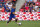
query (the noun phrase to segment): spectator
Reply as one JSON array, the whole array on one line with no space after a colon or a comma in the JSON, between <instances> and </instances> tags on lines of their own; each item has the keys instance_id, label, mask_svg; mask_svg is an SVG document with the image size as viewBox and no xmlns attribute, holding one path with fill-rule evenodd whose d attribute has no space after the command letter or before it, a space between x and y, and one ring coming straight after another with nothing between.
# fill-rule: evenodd
<instances>
[{"instance_id":1,"label":"spectator","mask_svg":"<svg viewBox=\"0 0 40 27\"><path fill-rule=\"evenodd\" d=\"M4 0L6 2L9 0Z\"/></svg>"},{"instance_id":2,"label":"spectator","mask_svg":"<svg viewBox=\"0 0 40 27\"><path fill-rule=\"evenodd\" d=\"M39 13L40 11L40 6L38 7L39 9Z\"/></svg>"},{"instance_id":3,"label":"spectator","mask_svg":"<svg viewBox=\"0 0 40 27\"><path fill-rule=\"evenodd\" d=\"M0 5L0 8L2 8L2 2Z\"/></svg>"},{"instance_id":4,"label":"spectator","mask_svg":"<svg viewBox=\"0 0 40 27\"><path fill-rule=\"evenodd\" d=\"M37 2L37 0L34 0L34 2Z\"/></svg>"},{"instance_id":5,"label":"spectator","mask_svg":"<svg viewBox=\"0 0 40 27\"><path fill-rule=\"evenodd\" d=\"M5 10L3 6L1 11L4 12Z\"/></svg>"},{"instance_id":6,"label":"spectator","mask_svg":"<svg viewBox=\"0 0 40 27\"><path fill-rule=\"evenodd\" d=\"M27 4L25 0L25 2L25 7Z\"/></svg>"},{"instance_id":7,"label":"spectator","mask_svg":"<svg viewBox=\"0 0 40 27\"><path fill-rule=\"evenodd\" d=\"M35 11L37 11L38 6L35 5Z\"/></svg>"},{"instance_id":8,"label":"spectator","mask_svg":"<svg viewBox=\"0 0 40 27\"><path fill-rule=\"evenodd\" d=\"M12 0L12 2L16 4L16 1L18 0Z\"/></svg>"},{"instance_id":9,"label":"spectator","mask_svg":"<svg viewBox=\"0 0 40 27\"><path fill-rule=\"evenodd\" d=\"M28 8L28 4L25 8L25 11L28 12L29 6Z\"/></svg>"},{"instance_id":10,"label":"spectator","mask_svg":"<svg viewBox=\"0 0 40 27\"><path fill-rule=\"evenodd\" d=\"M6 6L5 9L6 12L10 12L10 10L8 6Z\"/></svg>"},{"instance_id":11,"label":"spectator","mask_svg":"<svg viewBox=\"0 0 40 27\"><path fill-rule=\"evenodd\" d=\"M8 4L9 9L11 10L12 6L12 3L10 1Z\"/></svg>"},{"instance_id":12,"label":"spectator","mask_svg":"<svg viewBox=\"0 0 40 27\"><path fill-rule=\"evenodd\" d=\"M30 8L29 6L30 9L31 14L33 9L33 8L30 4Z\"/></svg>"},{"instance_id":13,"label":"spectator","mask_svg":"<svg viewBox=\"0 0 40 27\"><path fill-rule=\"evenodd\" d=\"M24 12L24 9L21 8L19 11Z\"/></svg>"}]
</instances>

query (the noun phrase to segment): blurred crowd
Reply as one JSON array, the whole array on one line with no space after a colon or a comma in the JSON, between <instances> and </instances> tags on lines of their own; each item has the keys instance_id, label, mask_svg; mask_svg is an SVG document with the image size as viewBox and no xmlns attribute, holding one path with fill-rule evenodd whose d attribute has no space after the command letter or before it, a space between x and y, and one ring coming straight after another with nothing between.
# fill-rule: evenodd
<instances>
[{"instance_id":1,"label":"blurred crowd","mask_svg":"<svg viewBox=\"0 0 40 27\"><path fill-rule=\"evenodd\" d=\"M25 12L40 12L40 0L25 0L25 2L21 9L18 11ZM12 6L16 5L16 1L18 0L0 0L0 12L10 12L11 8L12 8Z\"/></svg>"},{"instance_id":2,"label":"blurred crowd","mask_svg":"<svg viewBox=\"0 0 40 27\"><path fill-rule=\"evenodd\" d=\"M20 10L22 12L32 12L30 13L35 12L40 12L40 0L26 0L24 4Z\"/></svg>"},{"instance_id":3,"label":"blurred crowd","mask_svg":"<svg viewBox=\"0 0 40 27\"><path fill-rule=\"evenodd\" d=\"M0 0L0 12L10 12L12 7L16 5L16 1L18 0Z\"/></svg>"}]
</instances>

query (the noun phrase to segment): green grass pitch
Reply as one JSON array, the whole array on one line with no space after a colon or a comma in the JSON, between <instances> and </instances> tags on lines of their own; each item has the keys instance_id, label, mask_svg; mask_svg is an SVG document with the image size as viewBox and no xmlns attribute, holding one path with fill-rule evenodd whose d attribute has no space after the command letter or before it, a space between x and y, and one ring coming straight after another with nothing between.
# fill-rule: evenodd
<instances>
[{"instance_id":1,"label":"green grass pitch","mask_svg":"<svg viewBox=\"0 0 40 27\"><path fill-rule=\"evenodd\" d=\"M22 25L20 26L15 23L15 21L11 21L7 26L6 21L0 21L0 27L40 27L40 21L17 21L22 23Z\"/></svg>"}]
</instances>

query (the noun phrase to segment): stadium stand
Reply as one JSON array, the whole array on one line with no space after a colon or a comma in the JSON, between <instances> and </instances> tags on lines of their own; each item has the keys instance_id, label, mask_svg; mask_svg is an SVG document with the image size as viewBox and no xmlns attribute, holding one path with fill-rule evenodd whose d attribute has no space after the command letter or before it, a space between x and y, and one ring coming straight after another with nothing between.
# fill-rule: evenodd
<instances>
[{"instance_id":1,"label":"stadium stand","mask_svg":"<svg viewBox=\"0 0 40 27\"><path fill-rule=\"evenodd\" d=\"M16 14L20 14L15 16L19 19L17 20L40 20L40 0L25 0L25 2L21 9L18 10L21 12L16 12ZM0 0L0 21L3 20L4 20L4 21L9 19L10 13L10 11L13 5L16 5L16 1L18 0ZM13 18L12 20L14 20Z\"/></svg>"}]
</instances>

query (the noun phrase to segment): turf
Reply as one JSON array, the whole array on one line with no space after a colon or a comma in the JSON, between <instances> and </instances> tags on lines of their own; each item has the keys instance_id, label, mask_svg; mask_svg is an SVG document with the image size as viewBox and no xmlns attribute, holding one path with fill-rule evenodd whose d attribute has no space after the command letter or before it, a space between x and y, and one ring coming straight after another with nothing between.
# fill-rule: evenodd
<instances>
[{"instance_id":1,"label":"turf","mask_svg":"<svg viewBox=\"0 0 40 27\"><path fill-rule=\"evenodd\" d=\"M20 22L23 24L21 26L17 25L14 21L11 21L7 26L6 21L0 21L0 27L40 27L40 21L17 21Z\"/></svg>"}]
</instances>

